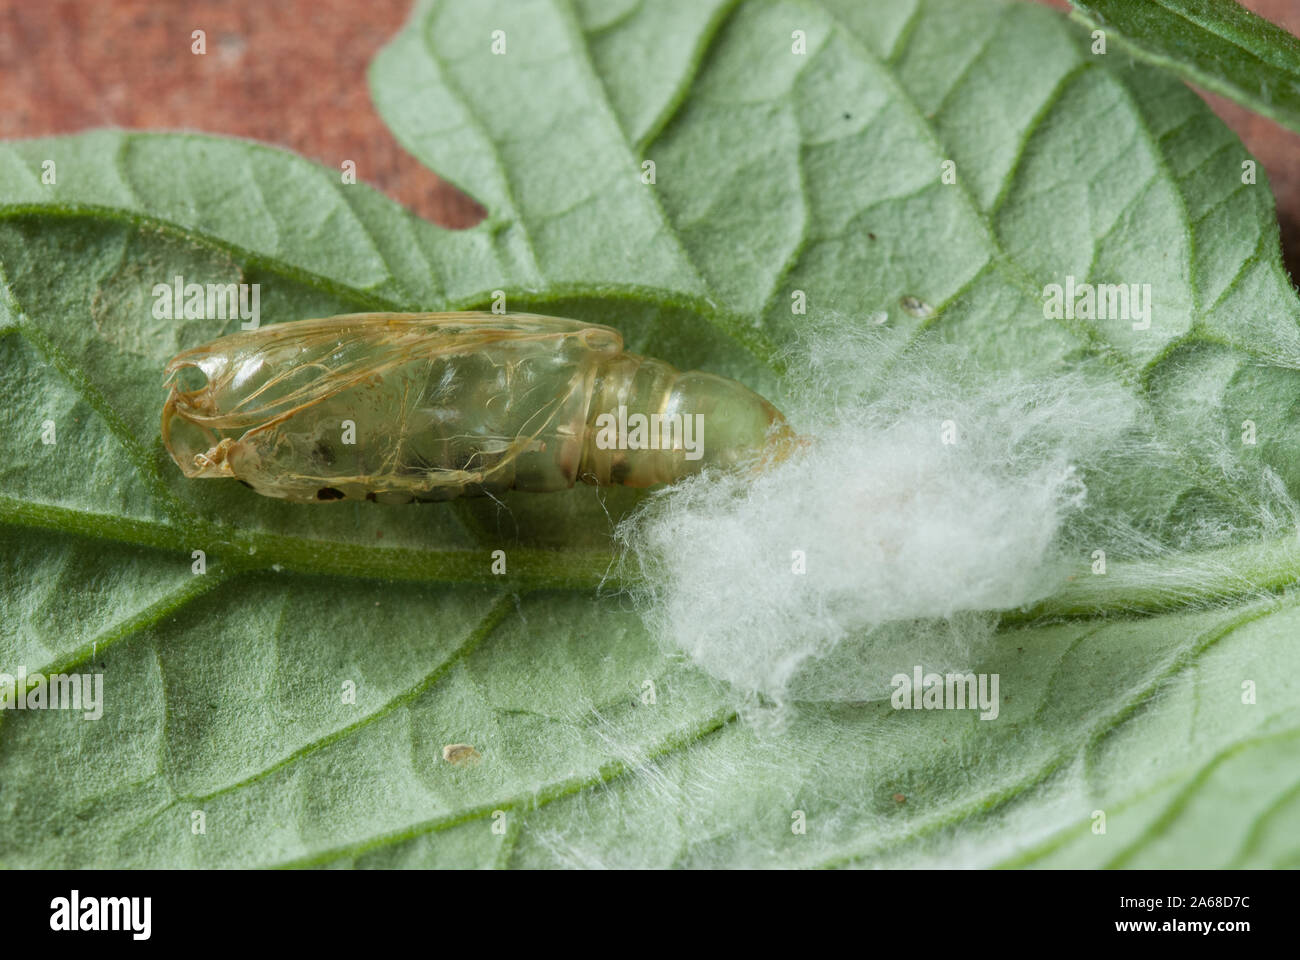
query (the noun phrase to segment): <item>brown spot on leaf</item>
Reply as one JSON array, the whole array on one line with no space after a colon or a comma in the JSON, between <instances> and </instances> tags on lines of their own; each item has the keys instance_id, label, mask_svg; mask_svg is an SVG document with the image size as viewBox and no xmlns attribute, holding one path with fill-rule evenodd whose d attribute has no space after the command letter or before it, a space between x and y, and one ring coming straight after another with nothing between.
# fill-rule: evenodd
<instances>
[{"instance_id":1,"label":"brown spot on leaf","mask_svg":"<svg viewBox=\"0 0 1300 960\"><path fill-rule=\"evenodd\" d=\"M457 766L473 765L480 760L481 756L475 748L468 744L459 743L445 745L442 752L444 761Z\"/></svg>"}]
</instances>

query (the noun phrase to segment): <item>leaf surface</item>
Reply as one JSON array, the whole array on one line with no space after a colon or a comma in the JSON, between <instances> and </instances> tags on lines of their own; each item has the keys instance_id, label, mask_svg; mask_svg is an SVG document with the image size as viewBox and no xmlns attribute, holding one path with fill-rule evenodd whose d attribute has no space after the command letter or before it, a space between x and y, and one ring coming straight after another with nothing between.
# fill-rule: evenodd
<instances>
[{"instance_id":1,"label":"leaf surface","mask_svg":"<svg viewBox=\"0 0 1300 960\"><path fill-rule=\"evenodd\" d=\"M1084 23L1114 36L1124 50L1148 62L1176 72L1190 82L1227 97L1294 130L1300 131L1300 39L1248 10L1233 0L1144 0L1130 3L1123 0L1071 0Z\"/></svg>"},{"instance_id":2,"label":"leaf surface","mask_svg":"<svg viewBox=\"0 0 1300 960\"><path fill-rule=\"evenodd\" d=\"M261 283L264 322L363 310L482 307L503 289L510 305L615 324L637 351L730 375L780 398L783 351L812 320L859 324L880 310L900 342L954 341L993 366L1047 376L1099 355L1180 459L1178 470L1097 478L1096 496L1135 505L1155 540L1178 547L1196 510L1231 519L1260 508L1258 486L1224 483L1223 450L1256 480L1267 466L1300 494L1296 373L1298 301L1282 269L1269 187L1241 183L1242 145L1182 83L1147 67L1090 55L1087 33L1043 8L981 0L666 3L525 1L423 4L372 67L373 98L403 146L486 206L484 224L451 232L421 221L370 189L274 148L199 135L105 132L0 145L0 564L0 667L104 673L104 719L62 711L0 713L0 861L10 866L555 865L1295 865L1300 856L1294 601L1289 593L1242 597L1235 569L1296 570L1300 548L1225 540L1195 543L1207 565L1157 596L1158 571L1081 587L1041 612L1072 619L1006 625L982 670L1001 674L1002 716L892 710L887 703L804 707L779 737L737 722L725 690L660 648L608 587L610 523L638 501L631 491L594 491L422 507L298 506L262 499L239 485L184 481L159 445L160 371L171 354L235 329L238 321L154 321L151 288L172 279ZM1045 319L1042 288L1066 279L1152 284L1152 324ZM443 746L471 743L483 759L463 767L442 761ZM1259 444L1233 446L1244 418L1258 423ZM490 575L492 550L507 550L508 575ZM808 316L790 311L797 290L808 294ZM1223 603L1188 611L1180 602L1222 597ZM1242 703L1244 680L1257 683L1257 703Z\"/></svg>"}]
</instances>

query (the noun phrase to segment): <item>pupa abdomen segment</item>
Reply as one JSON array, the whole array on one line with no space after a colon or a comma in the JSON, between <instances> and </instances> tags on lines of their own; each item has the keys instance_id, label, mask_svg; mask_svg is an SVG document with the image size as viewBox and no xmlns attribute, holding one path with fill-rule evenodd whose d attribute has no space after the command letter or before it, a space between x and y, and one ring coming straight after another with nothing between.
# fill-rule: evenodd
<instances>
[{"instance_id":1,"label":"pupa abdomen segment","mask_svg":"<svg viewBox=\"0 0 1300 960\"><path fill-rule=\"evenodd\" d=\"M307 502L355 498L391 503L517 491L545 492L567 489L577 482L646 486L675 480L708 467L728 467L762 456L769 447L793 435L773 405L734 380L699 372L680 372L665 362L624 352L621 335L610 327L531 314L444 313L440 314L359 314L273 325L224 337L175 357L166 367L168 393L161 428L167 450L188 477L236 477L264 495Z\"/></svg>"}]
</instances>

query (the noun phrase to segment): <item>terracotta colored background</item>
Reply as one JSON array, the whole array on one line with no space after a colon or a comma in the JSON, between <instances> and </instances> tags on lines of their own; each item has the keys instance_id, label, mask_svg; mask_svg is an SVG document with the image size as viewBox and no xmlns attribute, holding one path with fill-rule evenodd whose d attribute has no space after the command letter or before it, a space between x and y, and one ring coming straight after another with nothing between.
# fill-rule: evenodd
<instances>
[{"instance_id":1,"label":"terracotta colored background","mask_svg":"<svg viewBox=\"0 0 1300 960\"><path fill-rule=\"evenodd\" d=\"M107 126L161 129L196 129L275 142L336 169L345 158L357 162L358 176L426 217L451 228L470 226L483 215L477 204L431 174L398 146L370 104L365 69L376 51L401 27L411 0L195 0L188 2L121 0L0 0L0 138L30 137ZM1293 275L1300 275L1300 137L1217 97L1206 96L1216 111L1232 126L1269 173L1278 200L1284 248ZM1300 33L1300 0L1246 0L1245 5L1295 33ZM189 54L191 30L207 31L207 57ZM1065 10L1066 0L1040 0Z\"/></svg>"}]
</instances>

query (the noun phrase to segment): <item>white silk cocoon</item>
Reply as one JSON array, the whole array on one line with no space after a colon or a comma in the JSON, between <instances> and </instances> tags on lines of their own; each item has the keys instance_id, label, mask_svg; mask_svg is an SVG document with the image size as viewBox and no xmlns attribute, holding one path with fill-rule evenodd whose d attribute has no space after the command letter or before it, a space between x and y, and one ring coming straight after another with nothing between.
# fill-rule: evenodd
<instances>
[{"instance_id":1,"label":"white silk cocoon","mask_svg":"<svg viewBox=\"0 0 1300 960\"><path fill-rule=\"evenodd\" d=\"M1079 465L1124 444L1138 405L1113 381L1076 372L1035 381L982 377L948 350L896 362L884 339L861 335L817 338L790 366L812 372L787 412L808 443L788 460L756 473L701 476L659 492L618 528L635 602L659 640L751 699L778 703L793 699L861 701L888 696L890 677L923 663L927 670L965 668L994 630L998 611L1022 607L1052 593L1067 573L1058 540L1063 524L1088 503Z\"/></svg>"}]
</instances>

